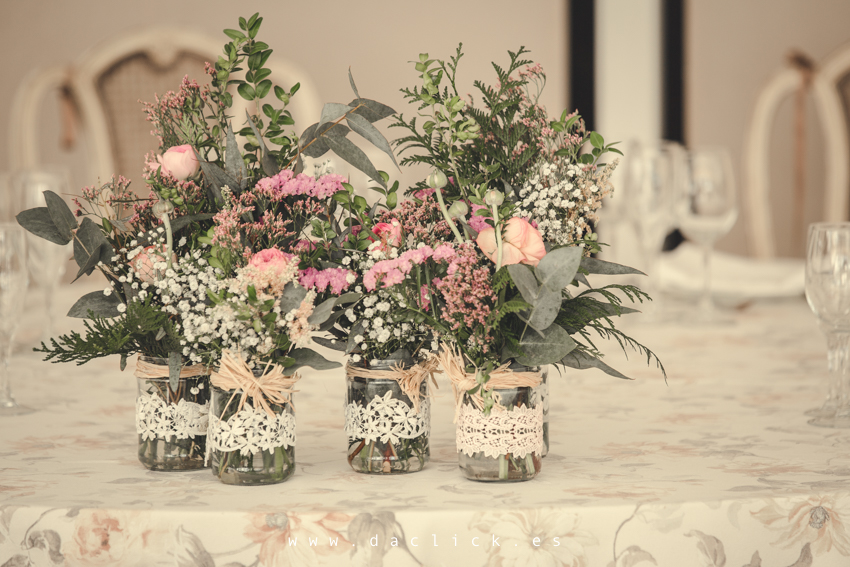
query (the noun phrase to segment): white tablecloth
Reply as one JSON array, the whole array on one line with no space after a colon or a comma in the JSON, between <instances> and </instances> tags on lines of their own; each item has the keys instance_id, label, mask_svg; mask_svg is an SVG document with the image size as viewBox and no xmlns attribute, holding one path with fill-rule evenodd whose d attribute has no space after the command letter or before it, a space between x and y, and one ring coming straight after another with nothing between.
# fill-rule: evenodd
<instances>
[{"instance_id":1,"label":"white tablecloth","mask_svg":"<svg viewBox=\"0 0 850 567\"><path fill-rule=\"evenodd\" d=\"M289 481L268 487L223 486L209 471L150 473L136 459L134 412L135 383L130 370L119 373L117 360L98 361L83 367L43 363L34 353L20 352L12 360L18 401L38 408L38 413L0 420L0 564L71 565L440 565L693 566L850 566L850 431L810 427L803 411L821 402L825 386L825 344L803 299L753 305L732 315L735 324L708 329L685 325L629 326L629 332L656 350L668 368L669 382L634 356L627 364L613 350L608 363L636 375L636 382L620 381L595 371L551 373L551 450L537 479L526 483L488 484L465 480L456 465L450 389L444 377L433 404L432 462L420 473L390 477L361 475L350 470L345 459L346 438L343 432L343 372L306 373L295 399L298 420L297 471Z\"/></svg>"}]
</instances>

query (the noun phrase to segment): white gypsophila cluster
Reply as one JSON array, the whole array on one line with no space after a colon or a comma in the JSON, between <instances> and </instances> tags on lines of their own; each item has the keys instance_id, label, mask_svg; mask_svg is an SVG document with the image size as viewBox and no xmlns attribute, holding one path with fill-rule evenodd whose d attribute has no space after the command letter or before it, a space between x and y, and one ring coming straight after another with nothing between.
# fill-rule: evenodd
<instances>
[{"instance_id":1,"label":"white gypsophila cluster","mask_svg":"<svg viewBox=\"0 0 850 567\"><path fill-rule=\"evenodd\" d=\"M165 312L176 316L175 327L185 338L182 342L183 354L193 363L209 362L212 355L208 346L211 340L206 337L215 333L209 317L213 308L206 291L216 294L223 289L225 282L221 279L222 271L211 266L203 258L200 249L182 256L169 270L163 265L165 277L152 282L151 291L157 294Z\"/></svg>"},{"instance_id":2,"label":"white gypsophila cluster","mask_svg":"<svg viewBox=\"0 0 850 567\"><path fill-rule=\"evenodd\" d=\"M363 322L363 331L356 334L353 339L361 352L351 355L352 362L359 362L364 359L369 361L384 359L394 351L405 348L412 353L418 350L423 354L428 353L427 349L420 349L420 345L425 341L428 335L428 328L423 324L416 324L406 321L394 321L394 312L407 307L404 299L380 287L372 292L368 293L358 287L354 290L365 294L363 298L354 305L345 310L344 315L351 324L359 320ZM346 251L350 253L341 261L346 267L362 274L366 272L379 261L398 257L400 251L395 247L389 247L389 251L382 250L381 242L375 242L364 252Z\"/></svg>"},{"instance_id":3,"label":"white gypsophila cluster","mask_svg":"<svg viewBox=\"0 0 850 567\"><path fill-rule=\"evenodd\" d=\"M536 222L538 230L545 241L560 245L569 245L588 237L592 234L591 222L596 220L596 212L601 205L602 198L613 190L607 180L617 163L616 161L598 170L581 165L544 162L534 169L534 173L529 177L519 190L519 198L515 215Z\"/></svg>"}]
</instances>

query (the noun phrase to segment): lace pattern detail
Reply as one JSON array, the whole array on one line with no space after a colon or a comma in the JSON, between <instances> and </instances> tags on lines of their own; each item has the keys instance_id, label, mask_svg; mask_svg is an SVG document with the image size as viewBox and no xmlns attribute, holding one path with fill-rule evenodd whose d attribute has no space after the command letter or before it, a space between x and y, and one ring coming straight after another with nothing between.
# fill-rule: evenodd
<instances>
[{"instance_id":1,"label":"lace pattern detail","mask_svg":"<svg viewBox=\"0 0 850 567\"><path fill-rule=\"evenodd\" d=\"M169 403L153 393L141 392L136 399L136 410L135 417L137 433L141 435L143 440L148 440L158 438L165 438L173 436L179 439L193 438L199 435L206 435L208 426L209 402L202 405L181 399L177 404Z\"/></svg>"},{"instance_id":2,"label":"lace pattern detail","mask_svg":"<svg viewBox=\"0 0 850 567\"><path fill-rule=\"evenodd\" d=\"M213 414L209 419L209 428L207 444L208 450L227 452L239 451L243 455L255 454L261 451L272 451L279 447L289 448L295 445L296 437L295 426L296 428L295 416L287 411L271 416L262 408L254 409L247 405L241 410L224 421Z\"/></svg>"},{"instance_id":3,"label":"lace pattern detail","mask_svg":"<svg viewBox=\"0 0 850 567\"><path fill-rule=\"evenodd\" d=\"M457 429L457 449L472 457L477 452L484 452L485 456L493 458L509 453L519 458L524 458L527 454L541 451L543 438L543 425L542 404L528 409L524 404L509 411L504 408L497 406L492 409L490 415L486 416L480 411L470 404L463 404L458 414Z\"/></svg>"},{"instance_id":4,"label":"lace pattern detail","mask_svg":"<svg viewBox=\"0 0 850 567\"><path fill-rule=\"evenodd\" d=\"M535 387L532 391L531 402L535 407L540 406L543 412L543 419L544 423L549 423L549 409L550 397L548 381L544 379L539 386Z\"/></svg>"},{"instance_id":5,"label":"lace pattern detail","mask_svg":"<svg viewBox=\"0 0 850 567\"><path fill-rule=\"evenodd\" d=\"M383 443L395 443L400 439L413 439L430 433L430 398L423 398L420 403L420 409L418 413L402 400L392 397L392 391L387 391L383 397L376 395L368 405L364 406L353 402L348 404L345 409L345 429L350 439L363 439L370 443L379 440Z\"/></svg>"}]
</instances>

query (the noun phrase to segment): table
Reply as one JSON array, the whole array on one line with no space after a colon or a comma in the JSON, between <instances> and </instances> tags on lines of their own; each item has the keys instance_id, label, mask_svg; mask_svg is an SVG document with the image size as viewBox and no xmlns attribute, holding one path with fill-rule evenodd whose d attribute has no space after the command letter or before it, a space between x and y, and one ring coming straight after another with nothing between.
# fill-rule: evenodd
<instances>
[{"instance_id":1,"label":"table","mask_svg":"<svg viewBox=\"0 0 850 567\"><path fill-rule=\"evenodd\" d=\"M133 414L135 386L130 369L120 374L117 360L98 361L82 367L42 363L35 353L18 353L13 360L18 401L39 408L37 414L0 420L0 561L29 559L41 565L153 565L441 565L692 566L835 566L850 565L850 431L808 426L803 411L820 403L825 390L825 343L803 299L752 304L730 314L735 324L706 329L685 325L627 325L630 333L659 353L669 372L668 383L634 356L627 364L614 349L607 362L636 376L630 383L592 371L551 374L551 450L537 479L527 483L487 484L465 480L457 470L450 389L444 376L432 412L431 463L420 473L387 478L351 472L345 460L346 435L342 432L344 381L341 371L307 373L295 398L298 418L297 471L288 482L268 487L223 486L209 471L158 473L145 470L137 461Z\"/></svg>"}]
</instances>

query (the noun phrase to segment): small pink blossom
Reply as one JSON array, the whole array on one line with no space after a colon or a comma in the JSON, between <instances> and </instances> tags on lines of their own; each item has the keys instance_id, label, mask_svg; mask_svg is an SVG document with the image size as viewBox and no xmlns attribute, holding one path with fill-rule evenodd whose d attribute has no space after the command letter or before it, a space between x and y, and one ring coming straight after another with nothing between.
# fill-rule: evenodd
<instances>
[{"instance_id":1,"label":"small pink blossom","mask_svg":"<svg viewBox=\"0 0 850 567\"><path fill-rule=\"evenodd\" d=\"M424 201L431 195L435 194L435 189L431 188L423 189L418 191L414 192L413 196L417 199Z\"/></svg>"},{"instance_id":2,"label":"small pink blossom","mask_svg":"<svg viewBox=\"0 0 850 567\"><path fill-rule=\"evenodd\" d=\"M332 294L338 295L349 288L351 284L349 280L355 281L355 273L344 268L330 268L321 270L311 267L300 272L299 281L300 285L307 289L314 289L318 292L323 292L329 289Z\"/></svg>"},{"instance_id":3,"label":"small pink blossom","mask_svg":"<svg viewBox=\"0 0 850 567\"><path fill-rule=\"evenodd\" d=\"M471 228L477 232L480 233L488 229L493 228L485 221L489 219L492 220L492 216L484 216L474 214L481 209L487 209L487 207L481 205L473 204L471 206L471 214L468 223Z\"/></svg>"}]
</instances>

